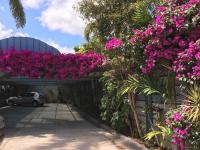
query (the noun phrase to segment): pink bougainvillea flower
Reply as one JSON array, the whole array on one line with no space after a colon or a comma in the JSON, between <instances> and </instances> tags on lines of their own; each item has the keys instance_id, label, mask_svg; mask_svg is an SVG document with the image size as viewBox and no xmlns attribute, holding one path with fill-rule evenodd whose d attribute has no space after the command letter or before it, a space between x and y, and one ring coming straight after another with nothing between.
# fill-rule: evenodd
<instances>
[{"instance_id":1,"label":"pink bougainvillea flower","mask_svg":"<svg viewBox=\"0 0 200 150\"><path fill-rule=\"evenodd\" d=\"M195 56L195 57L199 62L200 60L200 52L198 52Z\"/></svg>"},{"instance_id":2,"label":"pink bougainvillea flower","mask_svg":"<svg viewBox=\"0 0 200 150\"><path fill-rule=\"evenodd\" d=\"M162 6L158 6L157 8L156 6L156 10L159 12L162 12L166 10L166 7Z\"/></svg>"},{"instance_id":3,"label":"pink bougainvillea flower","mask_svg":"<svg viewBox=\"0 0 200 150\"><path fill-rule=\"evenodd\" d=\"M176 27L178 28L182 27L183 24L185 20L183 17L178 16L174 16L172 19Z\"/></svg>"},{"instance_id":4,"label":"pink bougainvillea flower","mask_svg":"<svg viewBox=\"0 0 200 150\"><path fill-rule=\"evenodd\" d=\"M101 67L103 63L105 58L103 55L92 52L91 52L84 54L62 54L56 55L49 53L44 53L34 52L26 50L17 50L19 51L11 50L7 50L0 55L0 67L3 71L11 73L14 76L25 76L31 78L41 78L61 80L69 79L74 78L72 79L77 79L85 76Z\"/></svg>"},{"instance_id":5,"label":"pink bougainvillea flower","mask_svg":"<svg viewBox=\"0 0 200 150\"><path fill-rule=\"evenodd\" d=\"M112 50L113 50L122 46L123 45L123 41L120 39L116 38L112 38L108 41L107 42L105 46L105 49L109 51Z\"/></svg>"},{"instance_id":6,"label":"pink bougainvillea flower","mask_svg":"<svg viewBox=\"0 0 200 150\"><path fill-rule=\"evenodd\" d=\"M178 44L179 44L180 47L184 47L186 44L184 40L180 40Z\"/></svg>"},{"instance_id":7,"label":"pink bougainvillea flower","mask_svg":"<svg viewBox=\"0 0 200 150\"><path fill-rule=\"evenodd\" d=\"M180 112L178 112L174 114L173 117L175 121L182 121L183 117Z\"/></svg>"},{"instance_id":8,"label":"pink bougainvillea flower","mask_svg":"<svg viewBox=\"0 0 200 150\"><path fill-rule=\"evenodd\" d=\"M162 20L162 19L161 15L157 15L159 16L156 16L156 25L160 25Z\"/></svg>"}]
</instances>

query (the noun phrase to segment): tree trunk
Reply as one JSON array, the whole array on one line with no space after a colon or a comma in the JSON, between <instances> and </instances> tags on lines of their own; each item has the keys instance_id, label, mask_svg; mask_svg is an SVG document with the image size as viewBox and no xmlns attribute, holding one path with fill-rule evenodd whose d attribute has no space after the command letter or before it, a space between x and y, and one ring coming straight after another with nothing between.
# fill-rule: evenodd
<instances>
[{"instance_id":1,"label":"tree trunk","mask_svg":"<svg viewBox=\"0 0 200 150\"><path fill-rule=\"evenodd\" d=\"M174 99L173 97L174 101L174 107L177 108L177 100L176 93L177 95L176 90L176 79L174 77L173 86L173 93Z\"/></svg>"},{"instance_id":2,"label":"tree trunk","mask_svg":"<svg viewBox=\"0 0 200 150\"><path fill-rule=\"evenodd\" d=\"M166 85L167 89L168 98L170 102L171 107L175 109L176 107L177 109L177 104L176 89L176 78L174 74L168 73L167 80L168 80Z\"/></svg>"},{"instance_id":3,"label":"tree trunk","mask_svg":"<svg viewBox=\"0 0 200 150\"><path fill-rule=\"evenodd\" d=\"M137 137L137 132L136 132L134 127L135 127L133 115L131 112L128 116L126 123L128 124L131 134L131 136L132 138ZM132 110L131 109L131 111L132 111Z\"/></svg>"},{"instance_id":4,"label":"tree trunk","mask_svg":"<svg viewBox=\"0 0 200 150\"><path fill-rule=\"evenodd\" d=\"M142 138L143 137L143 133L141 128L139 119L136 109L136 99L135 94L131 93L128 94L131 106L131 109L133 113L134 119L136 126L139 137Z\"/></svg>"}]
</instances>

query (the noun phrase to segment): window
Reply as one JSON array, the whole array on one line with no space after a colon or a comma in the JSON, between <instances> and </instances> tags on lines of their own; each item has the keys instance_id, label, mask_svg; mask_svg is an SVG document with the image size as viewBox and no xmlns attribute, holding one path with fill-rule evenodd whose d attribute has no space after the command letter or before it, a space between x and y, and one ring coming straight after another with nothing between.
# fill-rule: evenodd
<instances>
[{"instance_id":1,"label":"window","mask_svg":"<svg viewBox=\"0 0 200 150\"><path fill-rule=\"evenodd\" d=\"M34 93L26 93L22 94L22 97L33 97L34 95Z\"/></svg>"}]
</instances>

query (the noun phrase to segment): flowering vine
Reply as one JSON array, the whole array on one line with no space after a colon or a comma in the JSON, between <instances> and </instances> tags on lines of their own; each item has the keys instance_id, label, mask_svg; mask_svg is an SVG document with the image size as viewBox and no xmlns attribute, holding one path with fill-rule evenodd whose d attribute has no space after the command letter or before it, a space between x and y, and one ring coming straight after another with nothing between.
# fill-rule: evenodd
<instances>
[{"instance_id":1,"label":"flowering vine","mask_svg":"<svg viewBox=\"0 0 200 150\"><path fill-rule=\"evenodd\" d=\"M179 53L177 58L174 62L174 70L177 74L177 79L184 81L194 82L192 81L195 80L199 80L200 78L200 39L195 42L197 43L191 42L189 44L189 48Z\"/></svg>"},{"instance_id":2,"label":"flowering vine","mask_svg":"<svg viewBox=\"0 0 200 150\"><path fill-rule=\"evenodd\" d=\"M200 0L165 0L163 5L156 8L155 13L155 20L150 23L145 29L141 30L133 30L134 34L130 40L133 45L138 47L144 51L144 55L146 59L145 63L141 67L142 73L146 74L150 73L154 68L158 67L163 64L168 66L168 69L171 68L170 71L174 68L174 70L177 74L178 79L186 78L191 80L196 80L200 79L200 62L198 53L199 49L200 29ZM190 55L192 49L196 49Z\"/></svg>"},{"instance_id":3,"label":"flowering vine","mask_svg":"<svg viewBox=\"0 0 200 150\"><path fill-rule=\"evenodd\" d=\"M102 63L103 63L104 57L103 55L92 52L84 54L57 54L57 55L50 53L45 53L35 52L24 50L18 50L20 51L12 50L7 50L1 54L0 57L0 68L6 72L10 73L13 77L23 76L31 78L39 78L54 79L58 80L71 79L76 79L85 76L101 67Z\"/></svg>"}]
</instances>

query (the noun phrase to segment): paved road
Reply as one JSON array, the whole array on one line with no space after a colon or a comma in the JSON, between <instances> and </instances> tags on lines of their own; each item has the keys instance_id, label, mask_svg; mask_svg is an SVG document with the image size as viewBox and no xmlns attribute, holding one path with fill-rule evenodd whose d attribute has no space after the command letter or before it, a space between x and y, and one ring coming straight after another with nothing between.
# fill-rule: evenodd
<instances>
[{"instance_id":1,"label":"paved road","mask_svg":"<svg viewBox=\"0 0 200 150\"><path fill-rule=\"evenodd\" d=\"M0 147L1 150L125 150L129 150L126 148L124 148L120 142L116 142L111 134L93 125L81 118L77 112L66 105L60 104L49 104L44 107L35 108L27 107L16 107L0 109L0 114L4 116L6 121L6 136L3 142Z\"/></svg>"}]
</instances>

